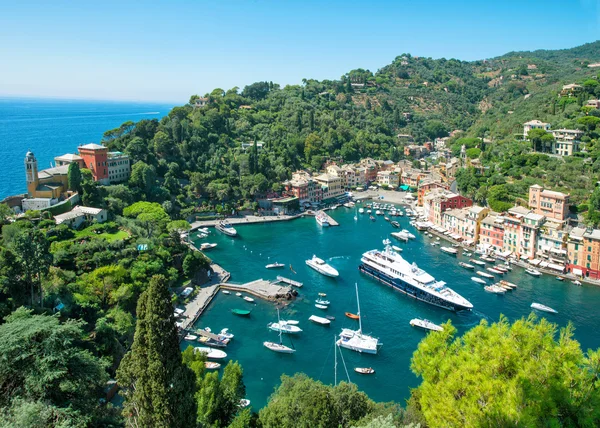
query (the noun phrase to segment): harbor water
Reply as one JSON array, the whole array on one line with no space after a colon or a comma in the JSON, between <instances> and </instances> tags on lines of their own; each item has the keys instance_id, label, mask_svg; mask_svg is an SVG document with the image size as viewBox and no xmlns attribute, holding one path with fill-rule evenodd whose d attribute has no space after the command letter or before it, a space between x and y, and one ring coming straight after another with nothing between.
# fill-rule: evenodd
<instances>
[{"instance_id":1,"label":"harbor water","mask_svg":"<svg viewBox=\"0 0 600 428\"><path fill-rule=\"evenodd\" d=\"M342 349L350 380L376 401L395 401L403 404L419 381L410 370L410 357L426 333L409 325L411 318L424 318L438 324L451 320L461 334L484 319L494 323L502 313L512 321L530 315L532 302L542 303L557 310L558 314L537 313L562 327L573 322L576 337L584 350L600 347L600 331L596 317L600 301L600 288L587 285L579 287L567 281L561 282L550 276L532 277L516 266L503 278L518 285L517 289L502 295L491 294L469 278L476 274L457 265L459 261L468 262L468 257L445 254L431 244L437 237L429 238L411 226L407 217L392 218L400 222L400 229L395 229L380 215L375 222L370 221L368 214L358 214L355 209L341 207L328 213L340 223L339 227L322 228L312 216L291 221L265 224L236 226L239 235L232 239L212 229L209 237L195 242L214 242L219 245L206 254L231 273L231 281L241 283L261 278L274 279L279 275L303 282L299 297L281 312L281 318L298 320L303 331L296 335L283 335L283 343L298 350L293 354L278 354L263 347L263 341L278 341L278 334L267 329L267 323L277 321L275 304L256 299L256 304L248 303L240 297L219 293L196 324L196 328L210 327L214 332L226 327L236 336L226 350L229 360L238 360L243 366L247 395L256 411L260 409L278 384L281 375L302 372L325 383L334 383L334 339L343 327L358 328L358 322L344 316L345 312L357 313L354 283L358 283L364 332L379 338L383 345L378 355L366 355ZM442 280L474 305L473 312L455 313L414 300L358 272L361 254L370 249L382 249L385 238L403 249L402 256L411 262L415 262L438 280ZM304 264L314 254L325 260L339 271L340 276L335 279L325 277ZM390 237L390 232L408 228L417 238L404 244ZM311 315L336 316L328 328L307 320ZM314 307L319 292L324 292L331 303L327 311ZM231 313L232 308L253 309L249 318L239 317ZM377 372L373 375L360 375L354 372L354 367L373 367ZM347 380L343 362L338 356L338 380ZM286 268L268 271L264 265L275 262L285 263ZM194 343L182 342L182 349Z\"/></svg>"}]
</instances>

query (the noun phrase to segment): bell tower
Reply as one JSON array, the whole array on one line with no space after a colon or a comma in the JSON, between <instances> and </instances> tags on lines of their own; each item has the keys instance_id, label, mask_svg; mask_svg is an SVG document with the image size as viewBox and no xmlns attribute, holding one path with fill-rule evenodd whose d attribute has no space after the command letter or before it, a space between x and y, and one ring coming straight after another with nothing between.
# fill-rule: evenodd
<instances>
[{"instance_id":1,"label":"bell tower","mask_svg":"<svg viewBox=\"0 0 600 428\"><path fill-rule=\"evenodd\" d=\"M37 161L34 155L30 150L26 154L24 162L25 163L26 177L27 190L29 196L35 196L35 191L38 186L38 170Z\"/></svg>"}]
</instances>

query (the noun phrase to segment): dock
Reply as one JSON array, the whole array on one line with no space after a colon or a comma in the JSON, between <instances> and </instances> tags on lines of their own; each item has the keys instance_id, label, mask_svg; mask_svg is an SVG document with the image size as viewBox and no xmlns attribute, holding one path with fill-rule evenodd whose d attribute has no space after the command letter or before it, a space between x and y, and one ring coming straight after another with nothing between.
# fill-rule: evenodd
<instances>
[{"instance_id":1,"label":"dock","mask_svg":"<svg viewBox=\"0 0 600 428\"><path fill-rule=\"evenodd\" d=\"M293 296L291 287L281 285L279 281L273 282L262 279L258 279L244 284L237 284L229 283L221 284L220 288L238 292L245 292L259 298L270 301L275 301L279 299L289 299Z\"/></svg>"},{"instance_id":2,"label":"dock","mask_svg":"<svg viewBox=\"0 0 600 428\"><path fill-rule=\"evenodd\" d=\"M301 288L303 285L303 283L298 281L293 280L282 276L277 276L277 282L279 282L287 284L297 288Z\"/></svg>"},{"instance_id":3,"label":"dock","mask_svg":"<svg viewBox=\"0 0 600 428\"><path fill-rule=\"evenodd\" d=\"M329 226L339 226L339 223L336 221L323 210L324 211L319 211L323 216L327 218L327 222L329 223Z\"/></svg>"},{"instance_id":4,"label":"dock","mask_svg":"<svg viewBox=\"0 0 600 428\"><path fill-rule=\"evenodd\" d=\"M209 220L199 220L191 223L190 233L200 228L207 227L213 227L223 221L225 221L233 226L247 224L253 224L268 223L280 221L290 221L304 216L304 212L296 215L261 216L256 216L252 215L241 217L231 217Z\"/></svg>"}]
</instances>

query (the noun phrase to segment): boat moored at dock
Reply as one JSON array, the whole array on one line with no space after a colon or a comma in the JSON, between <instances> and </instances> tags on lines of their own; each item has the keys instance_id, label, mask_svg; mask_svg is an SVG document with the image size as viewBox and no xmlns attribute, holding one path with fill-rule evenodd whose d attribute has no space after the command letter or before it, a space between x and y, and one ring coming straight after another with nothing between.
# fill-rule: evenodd
<instances>
[{"instance_id":1,"label":"boat moored at dock","mask_svg":"<svg viewBox=\"0 0 600 428\"><path fill-rule=\"evenodd\" d=\"M463 268L472 270L476 267L475 266L464 262L459 262L459 266L463 267Z\"/></svg>"},{"instance_id":2,"label":"boat moored at dock","mask_svg":"<svg viewBox=\"0 0 600 428\"><path fill-rule=\"evenodd\" d=\"M488 283L484 280L478 277L474 277L476 276L472 277L471 276L471 280L477 283L482 284L486 284Z\"/></svg>"},{"instance_id":3,"label":"boat moored at dock","mask_svg":"<svg viewBox=\"0 0 600 428\"><path fill-rule=\"evenodd\" d=\"M448 247L440 247L440 250L448 254L452 255L456 255L458 254L458 250L456 248Z\"/></svg>"},{"instance_id":4,"label":"boat moored at dock","mask_svg":"<svg viewBox=\"0 0 600 428\"><path fill-rule=\"evenodd\" d=\"M535 277L540 277L542 275L539 271L535 269L529 268L530 269L526 269L525 272Z\"/></svg>"},{"instance_id":5,"label":"boat moored at dock","mask_svg":"<svg viewBox=\"0 0 600 428\"><path fill-rule=\"evenodd\" d=\"M237 230L230 224L224 221L222 221L215 226L215 229L219 231L228 236L234 237L237 236Z\"/></svg>"}]
</instances>

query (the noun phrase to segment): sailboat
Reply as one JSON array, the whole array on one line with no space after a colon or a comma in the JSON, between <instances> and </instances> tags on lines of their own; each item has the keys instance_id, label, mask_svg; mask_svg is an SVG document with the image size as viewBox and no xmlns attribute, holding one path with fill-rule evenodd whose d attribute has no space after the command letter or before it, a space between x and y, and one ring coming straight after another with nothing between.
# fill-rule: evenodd
<instances>
[{"instance_id":1,"label":"sailboat","mask_svg":"<svg viewBox=\"0 0 600 428\"><path fill-rule=\"evenodd\" d=\"M263 345L267 348L275 352L284 353L292 353L296 352L296 350L282 344L282 331L283 330L279 329L279 343L271 342L267 341L263 342ZM281 323L280 319L279 310L280 309L277 309L278 317L278 323Z\"/></svg>"},{"instance_id":2,"label":"sailboat","mask_svg":"<svg viewBox=\"0 0 600 428\"><path fill-rule=\"evenodd\" d=\"M337 345L358 352L364 353L377 354L380 344L378 339L365 334L362 331L362 318L360 315L360 307L357 282L355 283L357 302L359 329L355 330L345 328L341 331Z\"/></svg>"}]
</instances>

